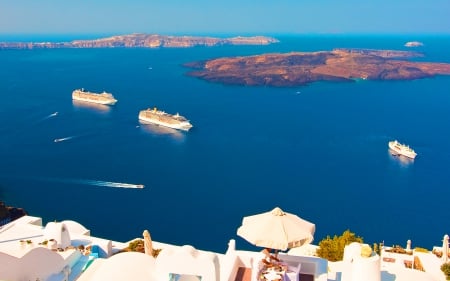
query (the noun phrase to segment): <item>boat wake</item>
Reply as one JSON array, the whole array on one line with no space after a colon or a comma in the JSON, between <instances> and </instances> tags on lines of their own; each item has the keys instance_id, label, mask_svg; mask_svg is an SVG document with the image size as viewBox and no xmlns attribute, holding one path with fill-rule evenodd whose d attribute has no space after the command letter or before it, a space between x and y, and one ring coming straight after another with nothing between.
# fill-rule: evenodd
<instances>
[{"instance_id":1,"label":"boat wake","mask_svg":"<svg viewBox=\"0 0 450 281\"><path fill-rule=\"evenodd\" d=\"M50 178L44 177L46 178L38 178L37 180L66 184L76 184L80 185L99 186L118 188L139 189L145 188L143 184L134 184L128 183L114 182L97 180L81 179L74 179Z\"/></svg>"},{"instance_id":2,"label":"boat wake","mask_svg":"<svg viewBox=\"0 0 450 281\"><path fill-rule=\"evenodd\" d=\"M81 180L81 183L83 183L87 185L100 186L110 187L119 188L136 188L134 189L144 188L144 185L140 184L133 184L127 183L113 182L94 180Z\"/></svg>"},{"instance_id":3,"label":"boat wake","mask_svg":"<svg viewBox=\"0 0 450 281\"><path fill-rule=\"evenodd\" d=\"M36 123L42 122L58 115L58 112L55 112L43 118Z\"/></svg>"},{"instance_id":4,"label":"boat wake","mask_svg":"<svg viewBox=\"0 0 450 281\"><path fill-rule=\"evenodd\" d=\"M55 143L60 142L66 141L72 139L76 137L77 136L71 136L67 137L54 139L54 141Z\"/></svg>"},{"instance_id":5,"label":"boat wake","mask_svg":"<svg viewBox=\"0 0 450 281\"><path fill-rule=\"evenodd\" d=\"M57 138L53 140L55 143L60 142L62 142L70 140L77 138L82 138L92 136L99 132L98 131L96 132L90 132L82 133L75 135L61 138Z\"/></svg>"}]
</instances>

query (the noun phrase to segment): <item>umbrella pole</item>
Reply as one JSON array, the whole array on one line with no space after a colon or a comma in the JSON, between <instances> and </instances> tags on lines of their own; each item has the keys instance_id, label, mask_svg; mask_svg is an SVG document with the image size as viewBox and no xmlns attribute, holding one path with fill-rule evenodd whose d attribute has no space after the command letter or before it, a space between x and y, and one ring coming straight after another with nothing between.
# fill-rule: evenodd
<instances>
[{"instance_id":1,"label":"umbrella pole","mask_svg":"<svg viewBox=\"0 0 450 281\"><path fill-rule=\"evenodd\" d=\"M275 248L274 253L273 259L278 262L280 262L279 258L278 260L278 255L279 251L280 250L276 249Z\"/></svg>"},{"instance_id":2,"label":"umbrella pole","mask_svg":"<svg viewBox=\"0 0 450 281\"><path fill-rule=\"evenodd\" d=\"M274 261L279 262L278 255L278 251L277 249L272 249L266 248L262 251L264 252L266 256L265 258L268 262L272 263ZM272 250L273 250L273 254L272 255Z\"/></svg>"}]
</instances>

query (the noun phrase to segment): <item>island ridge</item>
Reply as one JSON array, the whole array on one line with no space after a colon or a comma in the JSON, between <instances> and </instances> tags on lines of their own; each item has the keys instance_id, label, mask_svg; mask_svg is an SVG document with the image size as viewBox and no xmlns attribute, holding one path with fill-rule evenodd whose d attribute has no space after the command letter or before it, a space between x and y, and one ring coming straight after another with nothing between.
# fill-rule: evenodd
<instances>
[{"instance_id":1,"label":"island ridge","mask_svg":"<svg viewBox=\"0 0 450 281\"><path fill-rule=\"evenodd\" d=\"M121 35L91 40L76 40L68 42L0 42L0 49L23 49L46 48L114 48L118 47L127 48L139 48L182 47L207 46L234 45L265 45L280 42L276 39L271 37L261 36L243 37L239 36L230 38L223 38L196 36L172 36L153 34L134 33L136 34Z\"/></svg>"},{"instance_id":2,"label":"island ridge","mask_svg":"<svg viewBox=\"0 0 450 281\"><path fill-rule=\"evenodd\" d=\"M194 69L186 74L209 81L227 84L261 86L271 86L284 87L304 85L316 81L347 81L351 82L357 80L407 80L431 77L439 74L450 75L450 64L446 63L415 62L400 59L423 56L423 53L406 51L359 49L336 49L331 51L307 52L276 53L242 57L228 57L188 63L184 65Z\"/></svg>"}]
</instances>

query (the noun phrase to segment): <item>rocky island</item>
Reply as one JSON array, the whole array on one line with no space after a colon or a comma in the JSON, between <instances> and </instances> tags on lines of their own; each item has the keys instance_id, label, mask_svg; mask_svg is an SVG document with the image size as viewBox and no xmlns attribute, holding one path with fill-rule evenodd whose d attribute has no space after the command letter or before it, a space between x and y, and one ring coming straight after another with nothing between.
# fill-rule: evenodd
<instances>
[{"instance_id":1,"label":"rocky island","mask_svg":"<svg viewBox=\"0 0 450 281\"><path fill-rule=\"evenodd\" d=\"M26 211L24 210L25 209L8 206L6 206L4 202L0 201L0 228L2 227L1 226L23 216L27 215Z\"/></svg>"},{"instance_id":2,"label":"rocky island","mask_svg":"<svg viewBox=\"0 0 450 281\"><path fill-rule=\"evenodd\" d=\"M112 48L116 47L129 48L135 48L139 47L144 48L181 47L208 46L231 45L264 45L279 42L276 38L262 36L244 37L239 36L230 38L202 37L194 36L170 36L153 34L149 34L135 33L137 34L122 35L90 40L76 40L68 42L0 42L0 49L23 49L46 48Z\"/></svg>"},{"instance_id":3,"label":"rocky island","mask_svg":"<svg viewBox=\"0 0 450 281\"><path fill-rule=\"evenodd\" d=\"M185 64L186 67L193 68L187 75L200 78L208 81L226 84L263 86L273 86L284 87L304 85L317 81L335 81L376 80L408 80L429 77L440 74L445 75L450 75L450 63L436 63L408 61L408 58L424 56L418 52L387 50L355 49L336 49L331 51L279 53L240 57L219 58L205 61L193 62Z\"/></svg>"}]
</instances>

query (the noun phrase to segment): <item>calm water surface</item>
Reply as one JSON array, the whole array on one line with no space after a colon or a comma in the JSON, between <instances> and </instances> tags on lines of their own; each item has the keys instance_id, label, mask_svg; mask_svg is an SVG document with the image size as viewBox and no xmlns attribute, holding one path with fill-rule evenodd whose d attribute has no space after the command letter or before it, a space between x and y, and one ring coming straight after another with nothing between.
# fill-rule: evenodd
<instances>
[{"instance_id":1,"label":"calm water surface","mask_svg":"<svg viewBox=\"0 0 450 281\"><path fill-rule=\"evenodd\" d=\"M182 63L224 56L250 55L272 52L331 50L340 47L404 49L405 41L420 40L426 45L419 49L427 55L419 60L450 62L450 37L409 37L281 36L281 43L268 46L233 46L180 49L90 49L18 50L0 50L0 199L11 205L24 207L31 215L43 217L44 221L71 219L81 222L96 236L125 241L141 236L144 229L149 229L154 240L182 245L190 244L197 248L225 252L229 238L237 239L239 249L252 249L251 245L235 235L243 216L268 211L277 206L316 224L315 242L348 229L363 237L367 243L405 244L410 238L414 246L429 247L439 245L444 234L449 232L447 205L449 198L450 168L450 106L449 77L443 76L415 81L338 83L316 83L305 87L285 88L224 86L188 77ZM178 112L191 120L194 128L187 133L139 124L138 111L154 105L172 114ZM119 101L114 107L94 106L73 103L70 92L81 87L93 91L111 91ZM394 139L410 144L419 154L414 161L391 156L386 143ZM145 184L144 190L102 186L106 182ZM55 143L53 139L68 137L66 141Z\"/></svg>"}]
</instances>

